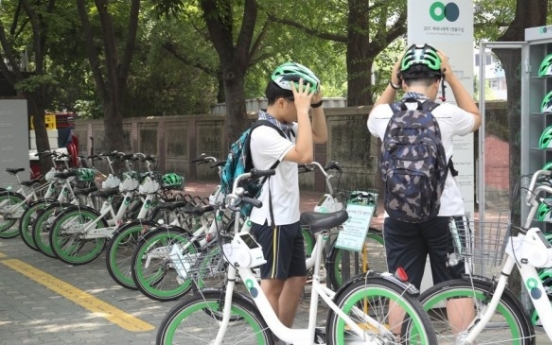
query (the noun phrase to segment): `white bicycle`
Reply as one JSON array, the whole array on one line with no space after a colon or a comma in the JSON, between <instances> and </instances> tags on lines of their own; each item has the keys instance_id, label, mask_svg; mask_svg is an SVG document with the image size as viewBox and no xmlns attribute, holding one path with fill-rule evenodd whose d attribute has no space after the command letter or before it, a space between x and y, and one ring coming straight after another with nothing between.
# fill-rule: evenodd
<instances>
[{"instance_id":1,"label":"white bicycle","mask_svg":"<svg viewBox=\"0 0 552 345\"><path fill-rule=\"evenodd\" d=\"M369 273L350 280L336 293L325 287L319 280L321 247L314 250L315 263L310 306L308 327L304 329L290 329L280 322L259 285L252 269L265 263L261 247L250 234L251 222L246 220L242 228L236 222L234 233L229 243L223 245L224 259L229 263L225 288L200 290L177 305L166 315L159 328L157 335L157 344L274 344L276 337L288 343L306 345L315 343L316 319L319 297L329 306L326 328L327 344L437 344L428 316L422 309L416 297L417 291L414 287L390 274ZM302 215L309 219L308 224L317 236L328 236L328 230L345 222L348 216L345 210L326 214L308 212ZM238 176L233 184L233 191L226 199L227 207L238 214L240 204L247 203L260 207L260 201L243 196L243 188L239 187L240 181L274 174L274 171L258 171L254 169L249 173ZM234 288L237 278L243 281L248 291L248 296L236 292ZM389 326L389 313L404 315L403 322Z\"/></svg>"},{"instance_id":2,"label":"white bicycle","mask_svg":"<svg viewBox=\"0 0 552 345\"><path fill-rule=\"evenodd\" d=\"M512 235L512 224L473 222L469 224L460 222L451 227L451 233L454 240L456 258L465 260L471 264L494 262L503 263L498 278L488 279L470 275L463 279L450 281L431 287L420 296L420 300L430 315L440 344L454 344L458 345L477 344L534 344L535 338L534 327L519 300L512 292L506 289L508 280L515 266L520 273L523 288L525 288L538 316L549 339L552 340L552 306L548 298L536 268L552 267L552 246L539 228L530 226L543 198L542 194L552 194L550 170L539 170L532 177L525 200L530 209L523 227L519 228L517 235ZM464 310L449 310L449 317L453 314L457 321L469 326L463 332L454 332L448 317L441 309L447 301L461 298L473 298L475 319L460 319ZM546 182L538 185L537 182Z\"/></svg>"}]
</instances>

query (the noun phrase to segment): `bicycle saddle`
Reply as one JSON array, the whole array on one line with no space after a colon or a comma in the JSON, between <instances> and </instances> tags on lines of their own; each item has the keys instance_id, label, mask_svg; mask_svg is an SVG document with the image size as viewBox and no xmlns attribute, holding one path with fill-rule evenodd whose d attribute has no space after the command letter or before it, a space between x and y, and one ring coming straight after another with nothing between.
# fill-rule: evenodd
<instances>
[{"instance_id":1,"label":"bicycle saddle","mask_svg":"<svg viewBox=\"0 0 552 345\"><path fill-rule=\"evenodd\" d=\"M119 188L117 186L116 188L112 188L108 189L98 190L90 194L92 196L96 196L105 198L109 198L108 197L120 194Z\"/></svg>"},{"instance_id":2,"label":"bicycle saddle","mask_svg":"<svg viewBox=\"0 0 552 345\"><path fill-rule=\"evenodd\" d=\"M25 168L6 168L6 172L7 172L13 175L18 174L16 173L21 172L25 170Z\"/></svg>"},{"instance_id":3,"label":"bicycle saddle","mask_svg":"<svg viewBox=\"0 0 552 345\"><path fill-rule=\"evenodd\" d=\"M301 224L309 226L311 231L313 234L320 231L329 229L340 225L345 222L348 218L348 213L344 210L331 213L307 212L303 212L300 217L300 222Z\"/></svg>"},{"instance_id":4,"label":"bicycle saddle","mask_svg":"<svg viewBox=\"0 0 552 345\"><path fill-rule=\"evenodd\" d=\"M206 205L202 206L192 207L187 207L183 209L183 212L187 214L191 214L201 216L199 215L203 215L203 214L214 210L214 206L212 205Z\"/></svg>"},{"instance_id":5,"label":"bicycle saddle","mask_svg":"<svg viewBox=\"0 0 552 345\"><path fill-rule=\"evenodd\" d=\"M156 206L156 209L164 210L168 210L173 211L178 208L182 208L187 206L190 203L186 201L177 201L175 202L165 202Z\"/></svg>"},{"instance_id":6,"label":"bicycle saddle","mask_svg":"<svg viewBox=\"0 0 552 345\"><path fill-rule=\"evenodd\" d=\"M57 178L65 179L72 176L76 176L77 174L77 172L75 171L69 171L67 172L59 172L54 174L54 177Z\"/></svg>"},{"instance_id":7,"label":"bicycle saddle","mask_svg":"<svg viewBox=\"0 0 552 345\"><path fill-rule=\"evenodd\" d=\"M31 187L33 185L40 183L40 180L36 179L34 180L32 180L22 181L20 184L27 187Z\"/></svg>"},{"instance_id":8,"label":"bicycle saddle","mask_svg":"<svg viewBox=\"0 0 552 345\"><path fill-rule=\"evenodd\" d=\"M74 191L75 195L88 195L92 193L93 192L97 191L99 189L95 186L92 187L75 189Z\"/></svg>"}]
</instances>

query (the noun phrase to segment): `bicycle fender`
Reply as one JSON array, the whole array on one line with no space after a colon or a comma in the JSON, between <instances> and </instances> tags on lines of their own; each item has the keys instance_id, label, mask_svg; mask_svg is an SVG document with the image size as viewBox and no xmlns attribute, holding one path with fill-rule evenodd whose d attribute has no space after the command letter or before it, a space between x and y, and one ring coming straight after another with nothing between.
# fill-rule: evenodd
<instances>
[{"instance_id":1,"label":"bicycle fender","mask_svg":"<svg viewBox=\"0 0 552 345\"><path fill-rule=\"evenodd\" d=\"M336 293L333 299L334 302L337 301L342 293L349 288L349 286L360 281L368 280L372 278L377 278L384 279L398 286L407 293L417 297L420 293L418 289L413 285L407 282L403 282L390 273L381 273L370 271L365 274L360 274L353 277L348 280Z\"/></svg>"},{"instance_id":2,"label":"bicycle fender","mask_svg":"<svg viewBox=\"0 0 552 345\"><path fill-rule=\"evenodd\" d=\"M114 238L118 233L119 233L125 230L130 227L132 227L138 225L142 225L147 226L152 228L157 227L158 227L159 224L153 221L145 220L135 220L126 223L119 227L113 235Z\"/></svg>"}]
</instances>

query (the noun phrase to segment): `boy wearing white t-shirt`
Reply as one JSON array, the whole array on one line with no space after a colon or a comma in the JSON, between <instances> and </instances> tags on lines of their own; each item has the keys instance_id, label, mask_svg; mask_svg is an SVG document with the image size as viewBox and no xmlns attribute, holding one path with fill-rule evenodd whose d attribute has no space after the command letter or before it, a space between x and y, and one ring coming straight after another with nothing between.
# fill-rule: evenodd
<instances>
[{"instance_id":1,"label":"boy wearing white t-shirt","mask_svg":"<svg viewBox=\"0 0 552 345\"><path fill-rule=\"evenodd\" d=\"M304 244L300 225L298 164L312 163L313 157L313 143L325 143L327 139L326 121L319 89L320 81L311 70L297 63L285 63L274 70L265 93L269 103L266 111L259 111L259 120L269 120L280 129L282 133L269 126L259 126L252 131L250 144L253 167L262 170L270 169L275 165L276 174L265 181L259 199L264 205L260 208L253 208L250 218L253 224L251 232L261 245L267 263L261 266L261 287L282 323L291 329L302 291L306 281L306 270ZM311 109L312 123L308 116Z\"/></svg>"},{"instance_id":2,"label":"boy wearing white t-shirt","mask_svg":"<svg viewBox=\"0 0 552 345\"><path fill-rule=\"evenodd\" d=\"M376 102L368 118L367 125L371 134L381 139L385 136L387 126L393 114L393 104L397 90L402 88L405 92L403 100L412 99L422 102L436 100L442 78L446 80L453 92L457 105L442 103L431 111L440 128L442 141L448 162L453 154L453 138L473 132L479 128L481 120L478 108L451 68L447 57L441 52L426 44L422 46L412 45L394 67L389 85ZM451 279L460 278L464 270L463 264L454 266L448 264L448 257L451 241L449 226L450 217L464 216L464 206L459 187L449 170L440 201L440 208L437 217L421 223L405 222L386 216L383 231L387 255L388 271L393 272L402 267L406 272L410 282L419 289L425 268L426 258L430 257L433 280L435 284ZM473 302L470 298L447 301L448 317L455 333L463 332L473 318ZM409 109L416 109L417 103L404 102Z\"/></svg>"}]
</instances>

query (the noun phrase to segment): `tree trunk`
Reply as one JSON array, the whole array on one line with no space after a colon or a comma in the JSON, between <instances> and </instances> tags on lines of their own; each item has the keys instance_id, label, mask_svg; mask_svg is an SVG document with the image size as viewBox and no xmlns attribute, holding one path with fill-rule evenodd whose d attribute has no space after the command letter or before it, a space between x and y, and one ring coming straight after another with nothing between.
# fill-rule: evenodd
<instances>
[{"instance_id":1,"label":"tree trunk","mask_svg":"<svg viewBox=\"0 0 552 345\"><path fill-rule=\"evenodd\" d=\"M348 78L347 106L355 106L368 105L372 103L372 93L371 72L373 61L373 57L368 56L370 44L368 15L369 13L369 2L366 0L349 0L347 52L346 59Z\"/></svg>"},{"instance_id":2,"label":"tree trunk","mask_svg":"<svg viewBox=\"0 0 552 345\"><path fill-rule=\"evenodd\" d=\"M41 152L43 151L50 150L47 131L45 124L45 112L44 107L40 105L42 102L37 101L33 95L29 94L24 94L27 100L29 117L29 119L31 115L33 118L33 127L34 127L37 152ZM40 170L42 175L44 175L50 170L53 165L50 157L44 158L39 158L40 164Z\"/></svg>"},{"instance_id":3,"label":"tree trunk","mask_svg":"<svg viewBox=\"0 0 552 345\"><path fill-rule=\"evenodd\" d=\"M104 125L105 131L104 135L103 152L110 152L115 150L119 151L123 149L124 145L123 134L123 123L121 114L119 110L114 102L110 100L106 100L103 105L104 119Z\"/></svg>"},{"instance_id":4,"label":"tree trunk","mask_svg":"<svg viewBox=\"0 0 552 345\"><path fill-rule=\"evenodd\" d=\"M224 70L223 75L224 90L226 98L226 118L225 127L227 135L228 145L236 140L237 140L243 131L250 123L247 117L245 102L244 86L245 70L235 67L231 67Z\"/></svg>"}]
</instances>

